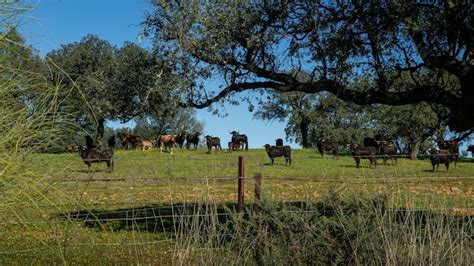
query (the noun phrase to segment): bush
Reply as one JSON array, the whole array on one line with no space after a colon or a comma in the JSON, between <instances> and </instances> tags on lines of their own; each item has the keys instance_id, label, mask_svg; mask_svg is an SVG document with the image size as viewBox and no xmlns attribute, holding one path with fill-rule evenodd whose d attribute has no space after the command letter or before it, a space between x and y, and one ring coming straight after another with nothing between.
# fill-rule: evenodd
<instances>
[{"instance_id":1,"label":"bush","mask_svg":"<svg viewBox=\"0 0 474 266\"><path fill-rule=\"evenodd\" d=\"M473 258L472 245L472 218L436 213L429 211L415 211L407 209L388 210L388 201L385 196L365 197L358 195L343 199L333 192L318 202L279 203L263 202L261 216L248 215L244 216L237 214L228 222L220 226L219 232L226 236L225 241L202 241L194 242L186 239L179 250L199 250L200 254L190 253L180 261L193 263L206 262L219 264L232 263L265 265L284 264L299 265L344 264L445 264L462 265L467 264ZM193 233L192 237L210 235L205 229L204 232Z\"/></svg>"}]
</instances>

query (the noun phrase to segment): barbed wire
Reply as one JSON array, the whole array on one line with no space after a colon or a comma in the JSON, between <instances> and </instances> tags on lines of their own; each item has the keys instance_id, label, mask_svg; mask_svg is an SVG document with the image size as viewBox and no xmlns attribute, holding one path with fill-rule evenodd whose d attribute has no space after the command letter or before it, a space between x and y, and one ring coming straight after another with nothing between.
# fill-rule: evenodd
<instances>
[{"instance_id":1,"label":"barbed wire","mask_svg":"<svg viewBox=\"0 0 474 266\"><path fill-rule=\"evenodd\" d=\"M239 177L235 176L213 177L214 176L208 177L204 176L205 177L132 177L93 179L92 180L86 179L77 179L73 180L69 179L54 179L48 180L54 183L67 183L90 182L113 182L136 181L165 181L196 180L204 181L209 180L213 180L218 181L222 180L229 181L234 181L240 179L255 179L255 176L249 176ZM373 176L364 176L338 177L327 177L323 178L319 177L299 177L277 176L270 175L261 177L265 180L291 180L314 181L318 182L339 181L347 183L354 183L358 184L364 181L362 179L372 180L374 179L384 181L392 181L397 184L402 179L412 178L414 177L396 176L385 177ZM427 181L424 179L430 179L435 182L440 182L448 180L451 181L459 181L462 179L474 179L474 175L472 176L415 176L420 180L409 180L408 183Z\"/></svg>"}]
</instances>

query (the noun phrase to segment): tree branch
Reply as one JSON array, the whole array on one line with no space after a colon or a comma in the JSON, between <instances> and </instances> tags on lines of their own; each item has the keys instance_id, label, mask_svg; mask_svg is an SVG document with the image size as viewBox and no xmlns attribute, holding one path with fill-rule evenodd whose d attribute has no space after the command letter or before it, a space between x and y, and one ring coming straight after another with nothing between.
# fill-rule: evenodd
<instances>
[{"instance_id":1,"label":"tree branch","mask_svg":"<svg viewBox=\"0 0 474 266\"><path fill-rule=\"evenodd\" d=\"M241 92L246 90L263 89L273 89L280 92L300 91L307 93L316 93L324 91L330 92L342 100L352 102L361 105L373 104L376 103L394 105L402 105L423 102L426 98L430 98L432 102L447 106L456 102L458 98L439 87L432 85L420 86L404 91L395 91L387 90L383 91L371 89L366 91L359 91L346 88L343 84L330 80L322 79L318 81L310 83L280 83L271 81L261 82L254 82L236 83L232 84L221 91L216 96L207 99L201 102L194 102L190 100L186 102L181 102L179 106L186 107L192 107L200 109L205 108L235 92Z\"/></svg>"}]
</instances>

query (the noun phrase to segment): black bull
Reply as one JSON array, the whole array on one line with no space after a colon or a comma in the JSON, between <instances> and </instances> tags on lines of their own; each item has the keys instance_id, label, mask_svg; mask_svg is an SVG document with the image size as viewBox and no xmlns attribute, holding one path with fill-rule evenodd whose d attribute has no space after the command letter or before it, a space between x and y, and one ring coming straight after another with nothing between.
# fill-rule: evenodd
<instances>
[{"instance_id":1,"label":"black bull","mask_svg":"<svg viewBox=\"0 0 474 266\"><path fill-rule=\"evenodd\" d=\"M231 132L232 136L231 141L233 143L241 143L245 144L245 150L248 150L248 139L246 135L244 134L240 134L235 131Z\"/></svg>"}]
</instances>

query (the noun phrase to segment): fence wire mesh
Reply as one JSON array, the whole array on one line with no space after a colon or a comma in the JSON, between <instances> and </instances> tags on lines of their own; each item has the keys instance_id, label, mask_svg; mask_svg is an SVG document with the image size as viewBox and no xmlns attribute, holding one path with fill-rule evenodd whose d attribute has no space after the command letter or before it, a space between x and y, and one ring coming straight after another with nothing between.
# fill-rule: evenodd
<instances>
[{"instance_id":1,"label":"fence wire mesh","mask_svg":"<svg viewBox=\"0 0 474 266\"><path fill-rule=\"evenodd\" d=\"M238 156L244 156L245 204L254 204L254 177L257 172L262 174L262 200L267 201L292 203L312 201L321 197L330 189L342 194L366 193L390 196L390 210L408 206L413 210L448 211L473 217L474 164L461 161L447 171L442 166L435 172L428 157L413 161L399 155L396 163L389 160L384 165L382 156L377 156L378 166L370 165L369 160L363 158L361 167L357 168L353 157L344 155L337 160L330 155L322 158L314 151L293 151L291 165L286 165L283 157L276 158L273 165L264 150L255 150L251 152L214 152L210 154L200 149L196 151L176 151L173 155L156 151L117 151L114 156L114 168L112 173L107 173L105 163L94 163L90 173L78 154L44 155L29 156L25 172L36 173L23 179L2 181L0 211L0 236L16 244L2 243L0 251L0 256L29 256L33 252L64 252L76 249L84 251L98 246L134 249L138 246L147 246L142 252L175 253L189 241L200 242L213 240L219 242L231 236L219 231L216 225L227 219L234 219L237 196L237 184ZM52 236L21 244L21 250L15 241L19 238L30 237L36 233ZM119 232L101 240L100 233L83 236L82 231L95 230L99 232ZM314 211L301 209L290 211L303 215ZM22 234L14 235L7 233L21 228ZM467 224L473 224L471 217Z\"/></svg>"}]
</instances>

